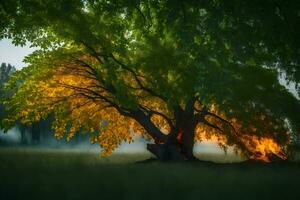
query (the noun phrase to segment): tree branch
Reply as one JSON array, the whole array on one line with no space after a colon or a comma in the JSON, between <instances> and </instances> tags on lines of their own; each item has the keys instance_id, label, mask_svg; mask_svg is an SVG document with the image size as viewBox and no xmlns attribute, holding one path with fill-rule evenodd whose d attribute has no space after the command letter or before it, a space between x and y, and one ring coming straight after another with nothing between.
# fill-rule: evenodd
<instances>
[{"instance_id":1,"label":"tree branch","mask_svg":"<svg viewBox=\"0 0 300 200\"><path fill-rule=\"evenodd\" d=\"M210 123L205 119L205 116L211 116L230 126L230 127L234 132L236 136L238 133L233 125L227 120L213 113L208 111L205 105L202 110L201 110L194 108L198 113L197 115L199 119L198 120L199 122L203 122L206 121L205 124L210 126L222 132L225 132L218 127L217 126Z\"/></svg>"},{"instance_id":2,"label":"tree branch","mask_svg":"<svg viewBox=\"0 0 300 200\"><path fill-rule=\"evenodd\" d=\"M171 131L174 129L174 126L171 119L164 114L160 112L153 110L145 106L140 105L140 108L141 106L143 110L144 108L148 113L151 119L151 117L154 113L155 114L160 116L164 118L167 122L170 127Z\"/></svg>"},{"instance_id":3,"label":"tree branch","mask_svg":"<svg viewBox=\"0 0 300 200\"><path fill-rule=\"evenodd\" d=\"M110 57L119 65L124 69L130 72L133 76L138 85L139 85L140 89L141 89L147 92L152 95L161 99L166 102L167 100L168 99L163 96L158 94L149 88L145 87L142 83L140 79L138 78L139 76L136 72L126 65L121 62L117 59L115 58L113 54L110 54Z\"/></svg>"}]
</instances>

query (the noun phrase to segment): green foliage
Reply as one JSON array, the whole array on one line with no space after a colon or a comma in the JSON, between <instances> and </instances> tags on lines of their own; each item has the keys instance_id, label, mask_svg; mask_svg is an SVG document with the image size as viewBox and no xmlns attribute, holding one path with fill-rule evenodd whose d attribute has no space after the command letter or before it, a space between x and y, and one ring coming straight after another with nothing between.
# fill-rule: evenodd
<instances>
[{"instance_id":1,"label":"green foliage","mask_svg":"<svg viewBox=\"0 0 300 200\"><path fill-rule=\"evenodd\" d=\"M202 102L208 106L216 105L220 111L230 118L237 118L246 129L250 124L261 131L256 134L275 136L278 142L287 140L286 135L278 134L292 129L294 135L300 132L300 102L282 86L278 83L278 71L284 71L289 81L300 84L300 3L292 0L241 1L237 0L233 1L155 1L150 0L130 1L59 0L55 1L37 0L23 1L13 0L0 3L0 38L12 38L15 44L23 44L28 41L42 49L27 58L29 66L16 74L11 82L12 87L18 91L13 100L7 102L12 113L22 111L22 101L33 82L51 75L48 70L59 62L85 55L91 55L100 62L92 66L98 73L98 81L103 79L114 96L114 102L131 109L136 109L138 98L125 83L123 77L126 72L114 59L123 64L132 71L142 74L145 86L166 99L169 109L176 105L184 105L196 94L200 96ZM269 133L265 133L265 123L271 123ZM266 121L262 119L254 119L254 116L265 116ZM18 89L20 80L24 86ZM35 109L46 109L44 106Z\"/></svg>"}]
</instances>

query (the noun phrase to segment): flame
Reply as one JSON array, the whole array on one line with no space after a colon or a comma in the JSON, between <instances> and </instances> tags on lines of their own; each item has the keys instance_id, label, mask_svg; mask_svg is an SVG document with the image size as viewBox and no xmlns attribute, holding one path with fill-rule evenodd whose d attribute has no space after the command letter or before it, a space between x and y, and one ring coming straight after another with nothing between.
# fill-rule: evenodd
<instances>
[{"instance_id":1,"label":"flame","mask_svg":"<svg viewBox=\"0 0 300 200\"><path fill-rule=\"evenodd\" d=\"M266 162L270 162L276 157L280 158L280 159L284 160L288 159L284 152L281 145L275 142L272 138L252 136L248 134L239 134L235 136L237 137L237 138L240 142L245 147L248 152L246 155L248 155L249 159L254 160L256 160ZM200 126L197 130L196 138L195 139L200 142L202 141L211 142L217 144L221 146L227 146L228 144L227 137L223 135L216 133L218 132L207 131L201 127ZM236 152L240 152L243 153L243 151L236 146L238 151Z\"/></svg>"},{"instance_id":2,"label":"flame","mask_svg":"<svg viewBox=\"0 0 300 200\"><path fill-rule=\"evenodd\" d=\"M271 161L270 157L275 155L276 156L283 160L286 160L287 158L281 146L274 141L273 139L269 138L259 138L256 136L249 136L245 135L242 139L243 142L247 148L252 154L249 159L256 160L267 162L271 162Z\"/></svg>"}]
</instances>

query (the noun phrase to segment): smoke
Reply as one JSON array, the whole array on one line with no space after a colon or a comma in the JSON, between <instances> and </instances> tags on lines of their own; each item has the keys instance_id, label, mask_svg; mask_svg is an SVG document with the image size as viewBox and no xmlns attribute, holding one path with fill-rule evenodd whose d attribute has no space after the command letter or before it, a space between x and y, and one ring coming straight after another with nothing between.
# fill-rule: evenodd
<instances>
[{"instance_id":1,"label":"smoke","mask_svg":"<svg viewBox=\"0 0 300 200\"><path fill-rule=\"evenodd\" d=\"M73 139L69 142L66 141L66 139L57 140L52 133L47 130L41 133L39 142L34 142L32 139L32 133L27 130L23 136L25 138L26 142L23 146L22 139L20 130L16 128L13 128L6 133L0 132L0 145L5 143L5 146L16 146L20 145L24 148L35 149L40 149L43 151L54 151L52 150L63 152L67 151L68 152L80 153L84 152L91 153L100 153L102 148L97 144L91 144L89 140L89 135L80 134L76 134ZM218 162L237 162L241 161L241 157L235 154L232 148L228 148L228 150L226 154L215 142L211 141L203 141L203 142L195 144L194 152L195 156L203 160L208 160ZM134 142L130 143L124 142L114 151L114 154L143 154L151 156L146 147L148 142L143 137L136 135L134 138Z\"/></svg>"},{"instance_id":2,"label":"smoke","mask_svg":"<svg viewBox=\"0 0 300 200\"><path fill-rule=\"evenodd\" d=\"M200 143L196 143L194 148L194 152L197 153L201 152L206 153L213 153L224 154L224 152L216 143L208 141L204 141Z\"/></svg>"},{"instance_id":3,"label":"smoke","mask_svg":"<svg viewBox=\"0 0 300 200\"><path fill-rule=\"evenodd\" d=\"M140 136L136 136L132 139L134 139L134 142L130 143L130 144L126 142L123 142L120 146L115 152L118 153L148 153L147 148L146 150L147 142Z\"/></svg>"}]
</instances>

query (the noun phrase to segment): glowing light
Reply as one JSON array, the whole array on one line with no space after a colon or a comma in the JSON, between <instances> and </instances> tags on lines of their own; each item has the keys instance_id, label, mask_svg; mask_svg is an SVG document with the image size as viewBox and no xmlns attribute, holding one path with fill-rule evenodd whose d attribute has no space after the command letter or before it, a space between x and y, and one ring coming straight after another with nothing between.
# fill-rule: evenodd
<instances>
[{"instance_id":1,"label":"glowing light","mask_svg":"<svg viewBox=\"0 0 300 200\"><path fill-rule=\"evenodd\" d=\"M276 156L283 160L286 160L287 158L281 147L272 139L268 138L259 138L256 136L246 136L241 140L243 140L246 146L253 155L250 156L250 159L263 161L266 162L271 162L271 161L270 157L275 156Z\"/></svg>"}]
</instances>

